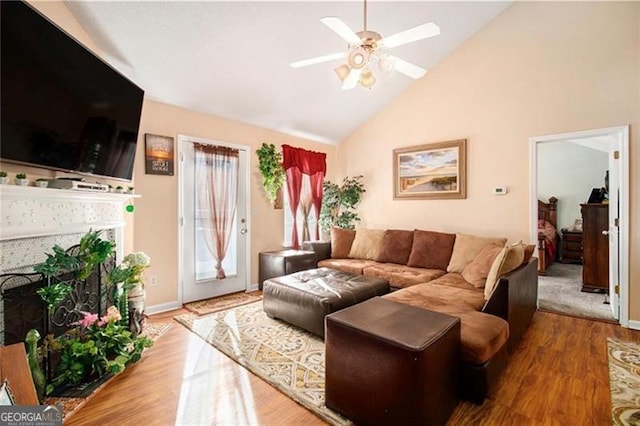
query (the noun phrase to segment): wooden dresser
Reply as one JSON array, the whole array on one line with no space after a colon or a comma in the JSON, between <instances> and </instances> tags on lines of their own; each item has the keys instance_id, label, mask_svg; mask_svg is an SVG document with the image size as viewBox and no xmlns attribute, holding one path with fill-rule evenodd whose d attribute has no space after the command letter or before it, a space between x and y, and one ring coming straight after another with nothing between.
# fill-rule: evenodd
<instances>
[{"instance_id":1,"label":"wooden dresser","mask_svg":"<svg viewBox=\"0 0 640 426\"><path fill-rule=\"evenodd\" d=\"M583 260L582 231L571 231L567 229L562 229L562 239L561 262L564 263L572 263L581 264Z\"/></svg>"},{"instance_id":2,"label":"wooden dresser","mask_svg":"<svg viewBox=\"0 0 640 426\"><path fill-rule=\"evenodd\" d=\"M609 208L608 204L582 204L581 207L583 222L583 234L582 238L583 254L583 284L582 291L597 292L608 292L609 286L609 236L602 233L609 230L608 212Z\"/></svg>"}]
</instances>

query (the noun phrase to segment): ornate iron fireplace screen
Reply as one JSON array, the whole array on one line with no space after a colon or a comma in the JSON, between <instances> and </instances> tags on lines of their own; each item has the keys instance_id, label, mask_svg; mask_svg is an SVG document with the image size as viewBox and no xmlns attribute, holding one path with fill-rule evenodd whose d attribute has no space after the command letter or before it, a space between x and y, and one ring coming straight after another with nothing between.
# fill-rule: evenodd
<instances>
[{"instance_id":1,"label":"ornate iron fireplace screen","mask_svg":"<svg viewBox=\"0 0 640 426\"><path fill-rule=\"evenodd\" d=\"M108 285L106 281L106 275L115 265L115 260L113 256L103 264L97 266L86 280L76 280L71 273L61 276L61 280L70 280L73 290L53 312L49 312L48 308L36 292L40 288L48 284L46 277L39 273L7 274L0 275L0 305L2 313L2 322L0 322L0 344L6 345L24 341L27 331L33 328L37 329L43 337L49 334L57 336L62 334L81 318L81 312L97 313L101 315L105 314L107 307L113 304L114 291L112 285ZM67 251L76 250L75 246Z\"/></svg>"}]
</instances>

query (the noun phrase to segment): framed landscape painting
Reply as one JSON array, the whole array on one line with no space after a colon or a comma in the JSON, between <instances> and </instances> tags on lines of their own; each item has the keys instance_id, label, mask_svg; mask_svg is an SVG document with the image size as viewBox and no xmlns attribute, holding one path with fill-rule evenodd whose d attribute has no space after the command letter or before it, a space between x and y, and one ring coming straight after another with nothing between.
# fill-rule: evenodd
<instances>
[{"instance_id":1,"label":"framed landscape painting","mask_svg":"<svg viewBox=\"0 0 640 426\"><path fill-rule=\"evenodd\" d=\"M394 199L466 199L466 139L395 149L393 153L394 188Z\"/></svg>"}]
</instances>

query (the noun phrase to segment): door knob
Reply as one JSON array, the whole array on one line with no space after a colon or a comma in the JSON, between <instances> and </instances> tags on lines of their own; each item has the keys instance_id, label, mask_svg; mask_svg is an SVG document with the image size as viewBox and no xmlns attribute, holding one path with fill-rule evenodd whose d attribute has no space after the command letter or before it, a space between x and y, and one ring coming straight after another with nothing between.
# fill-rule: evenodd
<instances>
[{"instance_id":1,"label":"door knob","mask_svg":"<svg viewBox=\"0 0 640 426\"><path fill-rule=\"evenodd\" d=\"M603 230L602 233L602 235L609 235L609 231L607 230Z\"/></svg>"}]
</instances>

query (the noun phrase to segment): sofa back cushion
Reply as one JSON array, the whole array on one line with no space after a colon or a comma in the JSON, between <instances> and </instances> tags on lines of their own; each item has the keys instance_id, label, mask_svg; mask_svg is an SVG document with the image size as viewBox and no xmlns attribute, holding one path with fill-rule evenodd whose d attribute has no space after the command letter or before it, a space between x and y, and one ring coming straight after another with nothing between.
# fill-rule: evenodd
<instances>
[{"instance_id":1,"label":"sofa back cushion","mask_svg":"<svg viewBox=\"0 0 640 426\"><path fill-rule=\"evenodd\" d=\"M344 259L349 257L349 253L356 234L355 230L344 229L338 228L331 228L331 257L335 259Z\"/></svg>"},{"instance_id":2,"label":"sofa back cushion","mask_svg":"<svg viewBox=\"0 0 640 426\"><path fill-rule=\"evenodd\" d=\"M507 240L506 238L491 238L465 234L456 234L455 242L451 259L447 268L447 272L456 272L461 273L468 264L488 245L493 244L503 248Z\"/></svg>"},{"instance_id":3,"label":"sofa back cushion","mask_svg":"<svg viewBox=\"0 0 640 426\"><path fill-rule=\"evenodd\" d=\"M514 270L523 264L525 256L525 245L521 243L517 243L503 248L502 250L495 259L490 269L487 277L484 291L485 299L489 299L500 277Z\"/></svg>"},{"instance_id":4,"label":"sofa back cushion","mask_svg":"<svg viewBox=\"0 0 640 426\"><path fill-rule=\"evenodd\" d=\"M384 230L378 230L363 228L359 228L357 231L349 253L349 258L360 259L375 260L377 259L384 234Z\"/></svg>"},{"instance_id":5,"label":"sofa back cushion","mask_svg":"<svg viewBox=\"0 0 640 426\"><path fill-rule=\"evenodd\" d=\"M414 235L414 231L404 230L386 230L382 239L380 250L378 255L377 262L401 264L402 265L406 265L412 249Z\"/></svg>"},{"instance_id":6,"label":"sofa back cushion","mask_svg":"<svg viewBox=\"0 0 640 426\"><path fill-rule=\"evenodd\" d=\"M446 270L452 254L456 235L452 234L420 230L415 230L414 234L412 247L407 264L408 266L432 269Z\"/></svg>"},{"instance_id":7,"label":"sofa back cushion","mask_svg":"<svg viewBox=\"0 0 640 426\"><path fill-rule=\"evenodd\" d=\"M480 289L485 287L485 283L490 270L496 258L504 248L493 244L490 244L483 249L463 270L461 274L464 279L476 288Z\"/></svg>"}]
</instances>

